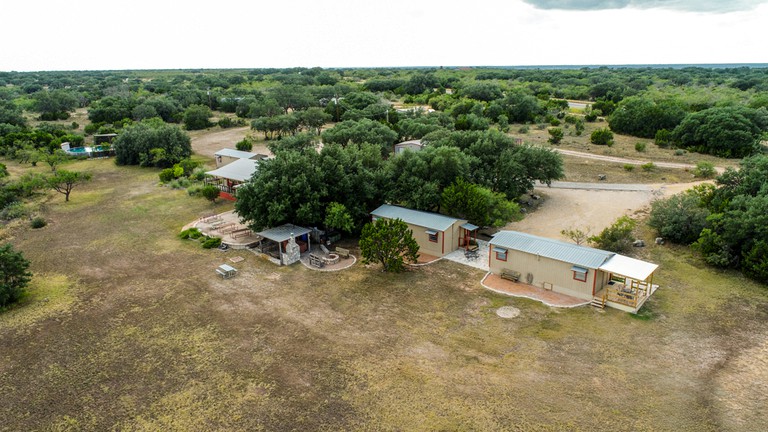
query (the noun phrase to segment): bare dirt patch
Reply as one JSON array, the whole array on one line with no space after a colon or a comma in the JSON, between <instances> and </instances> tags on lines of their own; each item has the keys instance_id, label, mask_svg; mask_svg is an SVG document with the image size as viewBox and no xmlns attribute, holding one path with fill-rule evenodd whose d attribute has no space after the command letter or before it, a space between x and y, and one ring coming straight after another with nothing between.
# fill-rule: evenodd
<instances>
[{"instance_id":1,"label":"bare dirt patch","mask_svg":"<svg viewBox=\"0 0 768 432\"><path fill-rule=\"evenodd\" d=\"M250 127L242 127L223 129L217 127L209 129L189 132L193 151L198 154L209 158L213 158L215 153L224 148L229 148L234 149L237 143L246 137L251 135ZM257 153L270 155L271 154L263 141L255 141L252 152Z\"/></svg>"}]
</instances>

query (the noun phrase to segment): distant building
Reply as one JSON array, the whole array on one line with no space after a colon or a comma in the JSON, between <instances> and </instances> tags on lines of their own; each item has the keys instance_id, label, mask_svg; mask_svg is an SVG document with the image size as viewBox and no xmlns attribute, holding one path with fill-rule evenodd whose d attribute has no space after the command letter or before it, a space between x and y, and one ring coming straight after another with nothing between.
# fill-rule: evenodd
<instances>
[{"instance_id":1,"label":"distant building","mask_svg":"<svg viewBox=\"0 0 768 432\"><path fill-rule=\"evenodd\" d=\"M214 154L217 167L221 167L231 163L237 160L242 159L261 160L267 158L267 156L261 154L237 150L233 149L226 148L218 151Z\"/></svg>"},{"instance_id":2,"label":"distant building","mask_svg":"<svg viewBox=\"0 0 768 432\"><path fill-rule=\"evenodd\" d=\"M413 140L401 142L394 145L394 153L397 154L401 153L407 149L409 149L412 151L418 151L422 150L425 145L420 139L418 140Z\"/></svg>"}]
</instances>

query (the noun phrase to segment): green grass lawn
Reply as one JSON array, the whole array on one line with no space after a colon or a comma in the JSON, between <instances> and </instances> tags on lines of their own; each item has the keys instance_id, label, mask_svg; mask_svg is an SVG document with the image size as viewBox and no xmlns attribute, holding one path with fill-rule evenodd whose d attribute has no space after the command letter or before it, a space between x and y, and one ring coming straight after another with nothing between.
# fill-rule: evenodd
<instances>
[{"instance_id":1,"label":"green grass lawn","mask_svg":"<svg viewBox=\"0 0 768 432\"><path fill-rule=\"evenodd\" d=\"M24 303L0 315L0 431L33 430L482 430L685 431L758 430L767 424L768 340L768 290L733 273L709 269L685 248L650 245L642 257L662 264L654 282L662 286L638 317L613 310L553 309L532 301L501 296L480 287L481 271L444 261L395 276L358 263L349 270L331 273L315 272L300 265L280 268L247 252L204 250L193 242L175 238L182 226L204 213L231 209L231 203L212 204L157 185L157 170L115 166L110 159L75 162L68 169L92 171L95 180L74 191L68 204L56 193L41 208L49 224L44 229L13 228L7 237L32 262L33 282ZM214 268L236 254L244 257L237 278L224 281L215 275ZM500 306L515 306L522 311L517 319L501 319L494 312Z\"/></svg>"}]
</instances>

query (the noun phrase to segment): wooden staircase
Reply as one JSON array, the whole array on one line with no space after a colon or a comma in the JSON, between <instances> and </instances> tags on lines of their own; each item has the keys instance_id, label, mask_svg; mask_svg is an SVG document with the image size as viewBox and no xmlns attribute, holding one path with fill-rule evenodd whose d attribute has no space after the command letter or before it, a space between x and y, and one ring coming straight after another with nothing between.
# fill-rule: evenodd
<instances>
[{"instance_id":1,"label":"wooden staircase","mask_svg":"<svg viewBox=\"0 0 768 432\"><path fill-rule=\"evenodd\" d=\"M605 308L606 301L606 297L593 297L593 298L590 304L593 307L601 309L601 310Z\"/></svg>"}]
</instances>

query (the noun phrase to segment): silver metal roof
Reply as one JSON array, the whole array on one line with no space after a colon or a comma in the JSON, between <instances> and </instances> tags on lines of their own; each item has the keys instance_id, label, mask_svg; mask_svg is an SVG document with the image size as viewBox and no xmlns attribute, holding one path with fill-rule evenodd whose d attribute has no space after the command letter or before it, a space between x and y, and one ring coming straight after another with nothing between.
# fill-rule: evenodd
<instances>
[{"instance_id":1,"label":"silver metal roof","mask_svg":"<svg viewBox=\"0 0 768 432\"><path fill-rule=\"evenodd\" d=\"M282 242L308 233L312 230L291 224L284 224L284 225L266 230L257 234L267 239L277 242Z\"/></svg>"},{"instance_id":2,"label":"silver metal roof","mask_svg":"<svg viewBox=\"0 0 768 432\"><path fill-rule=\"evenodd\" d=\"M592 269L598 269L608 260L616 254L611 252L573 244L514 231L500 231L490 240L489 244L499 247L520 251Z\"/></svg>"},{"instance_id":3,"label":"silver metal roof","mask_svg":"<svg viewBox=\"0 0 768 432\"><path fill-rule=\"evenodd\" d=\"M250 159L258 155L255 153L249 152L232 149L226 148L216 151L215 155L220 156L225 156L242 159Z\"/></svg>"},{"instance_id":4,"label":"silver metal roof","mask_svg":"<svg viewBox=\"0 0 768 432\"><path fill-rule=\"evenodd\" d=\"M450 228L453 224L461 220L451 217L434 213L415 210L393 205L385 204L370 213L375 216L390 219L400 219L409 224L419 226L438 231L445 231Z\"/></svg>"},{"instance_id":5,"label":"silver metal roof","mask_svg":"<svg viewBox=\"0 0 768 432\"><path fill-rule=\"evenodd\" d=\"M212 171L206 172L206 175L243 182L248 181L256 170L257 170L259 161L248 159L239 159L222 167Z\"/></svg>"}]
</instances>

